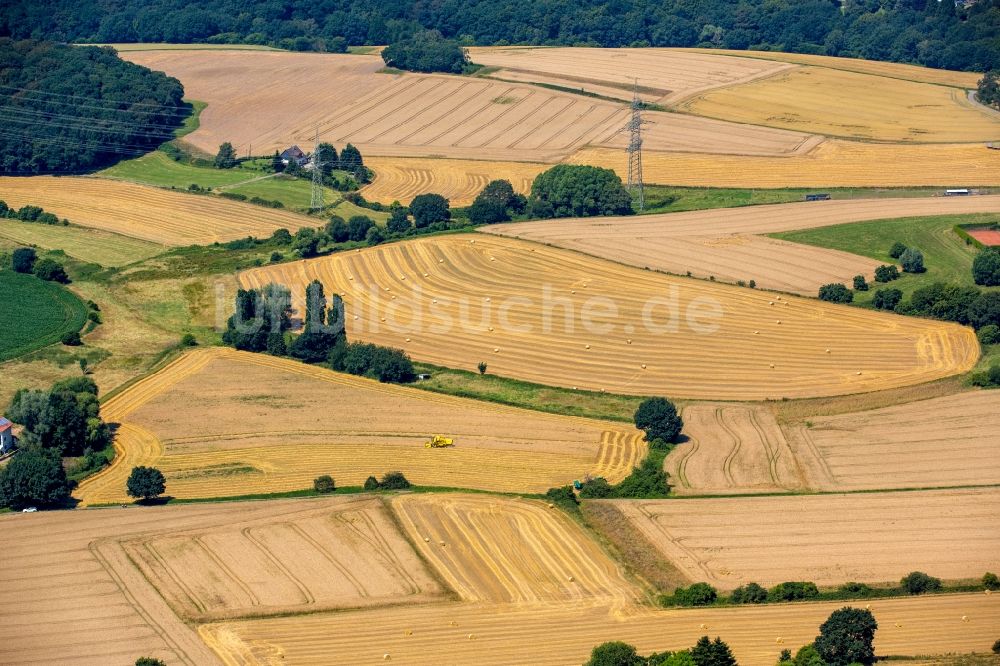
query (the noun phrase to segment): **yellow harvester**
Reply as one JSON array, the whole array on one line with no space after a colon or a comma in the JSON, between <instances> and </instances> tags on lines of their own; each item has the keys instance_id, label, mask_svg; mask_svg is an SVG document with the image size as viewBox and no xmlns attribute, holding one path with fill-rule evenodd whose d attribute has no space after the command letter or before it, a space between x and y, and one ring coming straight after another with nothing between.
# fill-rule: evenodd
<instances>
[{"instance_id":1,"label":"yellow harvester","mask_svg":"<svg viewBox=\"0 0 1000 666\"><path fill-rule=\"evenodd\" d=\"M435 435L425 443L425 448L440 448L453 446L454 442L452 438L445 437L441 435Z\"/></svg>"}]
</instances>

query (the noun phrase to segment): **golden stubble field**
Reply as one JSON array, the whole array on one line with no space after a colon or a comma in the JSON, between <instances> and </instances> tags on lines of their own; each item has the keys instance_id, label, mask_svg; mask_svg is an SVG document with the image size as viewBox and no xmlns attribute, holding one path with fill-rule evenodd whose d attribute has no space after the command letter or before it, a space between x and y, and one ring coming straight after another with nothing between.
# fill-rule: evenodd
<instances>
[{"instance_id":1,"label":"golden stubble field","mask_svg":"<svg viewBox=\"0 0 1000 666\"><path fill-rule=\"evenodd\" d=\"M5 541L0 558L0 603L9 613L10 634L0 644L0 664L71 663L99 666L132 664L140 656L153 656L169 663L196 666L220 663L187 622L203 619L314 611L326 608L419 603L450 598L399 531L380 499L362 496L321 499L37 513L0 516Z\"/></svg>"},{"instance_id":2,"label":"golden stubble field","mask_svg":"<svg viewBox=\"0 0 1000 666\"><path fill-rule=\"evenodd\" d=\"M246 271L238 277L243 286L258 287L274 281L289 286L298 304L307 283L318 278L330 293L342 294L347 307L348 338L403 348L418 360L471 370L484 360L492 373L540 383L637 395L665 395L688 398L751 400L838 395L916 384L969 370L979 358L979 346L971 330L952 324L914 319L644 271L588 256L513 239L465 234L422 239Z\"/></svg>"},{"instance_id":3,"label":"golden stubble field","mask_svg":"<svg viewBox=\"0 0 1000 666\"><path fill-rule=\"evenodd\" d=\"M709 51L684 51L660 48L504 47L481 47L469 49L474 62L499 70L489 72L487 76L498 79L555 85L628 101L636 91L643 101L670 105L689 96L713 89L747 82L791 68L796 65L758 59L719 56Z\"/></svg>"},{"instance_id":4,"label":"golden stubble field","mask_svg":"<svg viewBox=\"0 0 1000 666\"><path fill-rule=\"evenodd\" d=\"M203 625L199 632L227 664L283 664L307 666L331 654L349 664L366 665L400 662L422 666L455 664L564 666L585 663L593 647L607 641L625 641L636 646L640 654L690 648L702 635L719 636L728 643L741 664L764 666L776 663L783 648L794 651L815 639L820 624L845 601L732 608L657 610L641 608L614 613L605 608L568 604L534 607L446 604L429 606ZM1000 621L1000 596L979 594L883 600L870 604L880 626L875 641L876 654L883 655L987 652L995 639L995 628Z\"/></svg>"},{"instance_id":5,"label":"golden stubble field","mask_svg":"<svg viewBox=\"0 0 1000 666\"><path fill-rule=\"evenodd\" d=\"M302 215L209 196L200 196L132 183L96 178L36 176L23 178L0 177L0 197L15 208L30 204L39 206L75 224L163 245L180 246L229 241L249 236L268 237L277 229L286 228L293 232L302 227L316 224L314 220Z\"/></svg>"},{"instance_id":6,"label":"golden stubble field","mask_svg":"<svg viewBox=\"0 0 1000 666\"><path fill-rule=\"evenodd\" d=\"M767 188L884 187L930 186L955 187L995 186L1000 180L1000 158L981 143L965 144L882 144L829 139L806 154L777 157L709 154L696 152L680 153L645 151L643 155L644 179L648 183L700 187ZM627 176L627 156L624 151L605 148L585 148L569 158L568 163L597 165L615 170L624 180Z\"/></svg>"},{"instance_id":7,"label":"golden stubble field","mask_svg":"<svg viewBox=\"0 0 1000 666\"><path fill-rule=\"evenodd\" d=\"M797 455L809 464L813 488L825 490L865 490L889 488L945 487L979 484L1000 484L1000 466L995 464L996 434L1000 429L1000 393L993 391L976 391L868 411L831 416L820 416L787 425L784 430ZM810 464L810 460L818 460L820 465Z\"/></svg>"},{"instance_id":8,"label":"golden stubble field","mask_svg":"<svg viewBox=\"0 0 1000 666\"><path fill-rule=\"evenodd\" d=\"M834 585L849 581L875 583L896 581L915 569L946 579L972 579L1000 567L1000 490L991 488L874 493L672 500L617 501L617 506L650 541L691 580L704 581L724 590L754 581L766 586L789 580L813 581L818 585Z\"/></svg>"},{"instance_id":9,"label":"golden stubble field","mask_svg":"<svg viewBox=\"0 0 1000 666\"><path fill-rule=\"evenodd\" d=\"M101 409L106 421L121 423L115 440L119 455L112 467L82 483L75 494L85 504L126 502L125 481L134 465L153 465L165 473L169 495L181 498L234 496L255 493L273 493L310 488L315 477L330 473L339 486L360 486L368 476L400 469L413 484L519 492L543 492L589 474L620 481L647 453L641 434L629 425L545 414L435 394L346 375L284 359L217 348L191 352L108 400ZM455 438L455 447L429 450L423 444L435 433Z\"/></svg>"},{"instance_id":10,"label":"golden stubble field","mask_svg":"<svg viewBox=\"0 0 1000 666\"><path fill-rule=\"evenodd\" d=\"M684 101L678 108L686 112L726 120L863 140L944 143L981 142L1000 138L1000 117L983 110L968 101L965 90L827 68L803 66L748 83L708 92ZM830 103L835 94L837 103Z\"/></svg>"},{"instance_id":11,"label":"golden stubble field","mask_svg":"<svg viewBox=\"0 0 1000 666\"><path fill-rule=\"evenodd\" d=\"M704 278L711 276L727 282L755 280L759 287L814 296L820 285L835 282L850 283L855 274L870 276L880 262L848 253L797 244L765 237L765 234L886 218L1000 211L1000 196L992 196L897 199L838 200L757 206L630 217L547 220L480 227L480 231L519 238L570 249L640 267Z\"/></svg>"},{"instance_id":12,"label":"golden stubble field","mask_svg":"<svg viewBox=\"0 0 1000 666\"><path fill-rule=\"evenodd\" d=\"M842 491L959 487L1000 484L1000 467L992 463L995 446L995 434L1000 425L1000 392L974 391L866 411L829 416L810 416L808 420L778 421L767 405L747 405L700 403L686 406L683 411L685 439L665 459L665 468L671 476L674 492L681 495L733 494L811 490L831 492Z\"/></svg>"}]
</instances>

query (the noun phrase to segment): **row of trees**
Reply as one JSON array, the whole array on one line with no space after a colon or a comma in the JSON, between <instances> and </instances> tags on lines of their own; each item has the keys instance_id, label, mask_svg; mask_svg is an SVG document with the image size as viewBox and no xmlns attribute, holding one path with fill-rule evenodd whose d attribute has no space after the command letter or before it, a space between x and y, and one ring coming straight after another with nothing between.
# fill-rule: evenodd
<instances>
[{"instance_id":1,"label":"row of trees","mask_svg":"<svg viewBox=\"0 0 1000 666\"><path fill-rule=\"evenodd\" d=\"M910 62L929 66L978 71L1000 68L1000 5L997 0L981 0L963 5L935 0L901 0L897 2L809 0L597 0L573 4L558 0L504 0L486 3L475 0L457 0L429 4L406 0L330 0L321 4L304 0L287 0L278 6L263 0L120 0L112 4L95 0L9 0L0 16L0 34L23 38L39 35L65 42L200 42L269 44L297 50L343 51L347 45L396 44L432 29L464 45L496 45L519 44L553 45L709 47L776 50Z\"/></svg>"},{"instance_id":2,"label":"row of trees","mask_svg":"<svg viewBox=\"0 0 1000 666\"><path fill-rule=\"evenodd\" d=\"M223 343L241 350L295 358L306 363L327 365L333 369L386 382L403 383L412 381L416 378L411 359L401 350L370 344L348 342L345 329L345 314L343 302L339 295L333 293L328 302L322 282L315 280L306 287L305 297L306 301L302 332L297 335L289 334L292 327L290 290L282 285L270 284L260 289L241 290L237 292L235 313L229 319L222 337Z\"/></svg>"},{"instance_id":3,"label":"row of trees","mask_svg":"<svg viewBox=\"0 0 1000 666\"><path fill-rule=\"evenodd\" d=\"M737 662L728 645L719 636L712 640L707 636L702 636L692 648L675 652L665 651L646 656L639 655L635 647L629 644L618 641L607 642L594 648L589 659L583 666L737 666Z\"/></svg>"},{"instance_id":4,"label":"row of trees","mask_svg":"<svg viewBox=\"0 0 1000 666\"><path fill-rule=\"evenodd\" d=\"M51 225L60 225L67 226L70 222L64 218L60 220L55 214L45 211L42 207L31 205L26 205L18 209L11 208L5 201L0 200L0 218L15 219L20 221Z\"/></svg>"},{"instance_id":5,"label":"row of trees","mask_svg":"<svg viewBox=\"0 0 1000 666\"><path fill-rule=\"evenodd\" d=\"M57 382L47 391L21 389L17 392L4 415L10 420L24 427L19 439L20 452L0 471L0 505L17 510L28 506L55 507L64 506L69 500L72 484L67 478L62 462L63 457L89 456L106 448L110 443L112 435L111 427L101 419L97 385L88 377L77 377Z\"/></svg>"},{"instance_id":6,"label":"row of trees","mask_svg":"<svg viewBox=\"0 0 1000 666\"><path fill-rule=\"evenodd\" d=\"M446 39L436 29L417 33L405 39L390 44L382 50L381 55L387 66L399 69L418 72L439 72L459 74L467 70L471 64L467 52L458 41Z\"/></svg>"},{"instance_id":7,"label":"row of trees","mask_svg":"<svg viewBox=\"0 0 1000 666\"><path fill-rule=\"evenodd\" d=\"M869 666L875 662L874 637L879 625L870 610L845 607L833 612L821 626L814 642L799 649L794 658L789 649L782 652L779 663L794 666L849 666L853 664ZM718 637L714 641L703 635L693 648L676 652L655 653L647 657L640 656L634 647L622 642L608 642L594 648L589 659L583 666L736 666L737 662L727 644Z\"/></svg>"},{"instance_id":8,"label":"row of trees","mask_svg":"<svg viewBox=\"0 0 1000 666\"><path fill-rule=\"evenodd\" d=\"M0 114L4 119L4 130L0 135L0 173L21 174L89 171L154 148L170 138L189 112L183 101L183 87L176 79L123 60L110 48L77 47L28 39L21 41L0 37ZM0 35L11 34L8 22L19 13L6 5L0 17ZM30 30L22 36L32 36L36 31Z\"/></svg>"}]
</instances>

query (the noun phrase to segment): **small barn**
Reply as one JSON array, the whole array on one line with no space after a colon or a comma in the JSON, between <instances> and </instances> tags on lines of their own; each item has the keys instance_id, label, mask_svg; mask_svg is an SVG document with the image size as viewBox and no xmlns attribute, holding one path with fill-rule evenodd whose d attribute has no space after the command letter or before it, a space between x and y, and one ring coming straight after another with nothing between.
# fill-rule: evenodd
<instances>
[{"instance_id":1,"label":"small barn","mask_svg":"<svg viewBox=\"0 0 1000 666\"><path fill-rule=\"evenodd\" d=\"M13 423L6 418L0 417L0 455L9 453L16 448L16 439L13 432Z\"/></svg>"},{"instance_id":2,"label":"small barn","mask_svg":"<svg viewBox=\"0 0 1000 666\"><path fill-rule=\"evenodd\" d=\"M279 156L283 164L287 165L293 161L297 164L301 166L309 161L308 157L297 145L293 145L282 152Z\"/></svg>"}]
</instances>

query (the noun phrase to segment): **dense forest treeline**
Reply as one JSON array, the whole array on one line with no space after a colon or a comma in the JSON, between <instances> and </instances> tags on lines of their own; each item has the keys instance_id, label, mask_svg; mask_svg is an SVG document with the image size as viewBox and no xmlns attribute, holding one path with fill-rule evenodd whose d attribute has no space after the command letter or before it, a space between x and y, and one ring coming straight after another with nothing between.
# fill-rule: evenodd
<instances>
[{"instance_id":1,"label":"dense forest treeline","mask_svg":"<svg viewBox=\"0 0 1000 666\"><path fill-rule=\"evenodd\" d=\"M31 40L15 40L0 37L0 150L0 173L13 174L83 171L103 166L116 159L142 154L171 138L188 113L182 100L184 92L179 80L122 60L110 48L76 47Z\"/></svg>"},{"instance_id":2,"label":"dense forest treeline","mask_svg":"<svg viewBox=\"0 0 1000 666\"><path fill-rule=\"evenodd\" d=\"M80 42L231 42L269 44L300 50L343 50L345 44L391 44L430 28L447 37L478 45L503 44L633 46L711 46L738 49L769 49L917 63L934 67L982 71L1000 67L1000 0L979 0L958 6L951 0L773 0L436 0L432 2L405 0L47 0L8 0L0 18L0 35Z\"/></svg>"}]
</instances>

